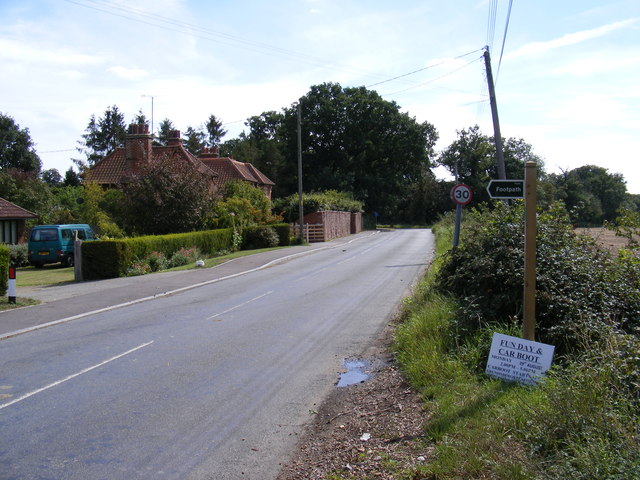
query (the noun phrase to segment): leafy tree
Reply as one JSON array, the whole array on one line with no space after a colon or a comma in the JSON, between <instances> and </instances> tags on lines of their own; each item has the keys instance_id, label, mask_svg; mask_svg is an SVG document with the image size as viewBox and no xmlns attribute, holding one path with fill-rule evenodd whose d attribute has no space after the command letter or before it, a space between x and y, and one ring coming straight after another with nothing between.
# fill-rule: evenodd
<instances>
[{"instance_id":1,"label":"leafy tree","mask_svg":"<svg viewBox=\"0 0 640 480\"><path fill-rule=\"evenodd\" d=\"M211 225L215 228L235 227L242 228L249 226L263 225L270 224L282 221L282 217L271 214L271 203L262 190L242 181L232 181L226 183L221 191L221 197L215 203Z\"/></svg>"},{"instance_id":2,"label":"leafy tree","mask_svg":"<svg viewBox=\"0 0 640 480\"><path fill-rule=\"evenodd\" d=\"M0 113L0 169L15 169L26 172L32 172L39 173L42 165L40 159L34 149L34 145L27 128L21 129L19 125L10 116Z\"/></svg>"},{"instance_id":3,"label":"leafy tree","mask_svg":"<svg viewBox=\"0 0 640 480\"><path fill-rule=\"evenodd\" d=\"M40 223L49 223L55 203L55 199L50 187L33 173L23 172L15 170L9 172L0 170L0 197L4 198L9 201L37 214L39 218Z\"/></svg>"},{"instance_id":4,"label":"leafy tree","mask_svg":"<svg viewBox=\"0 0 640 480\"><path fill-rule=\"evenodd\" d=\"M120 112L116 105L107 108L103 117L96 119L95 115L92 115L88 124L82 137L83 140L78 142L80 146L77 150L86 155L86 160L78 159L73 159L74 162L82 171L92 166L98 161L117 148L124 146L126 135L126 128L124 114Z\"/></svg>"},{"instance_id":5,"label":"leafy tree","mask_svg":"<svg viewBox=\"0 0 640 480\"><path fill-rule=\"evenodd\" d=\"M627 194L624 178L619 174L610 174L606 168L590 165L586 165L573 170L549 176L548 181L555 186L568 211L571 212L573 222L580 226L600 226L606 221L613 221L616 217L619 210L624 207L632 207L631 197Z\"/></svg>"},{"instance_id":6,"label":"leafy tree","mask_svg":"<svg viewBox=\"0 0 640 480\"><path fill-rule=\"evenodd\" d=\"M108 213L104 211L101 205L104 200L105 192L100 185L91 182L83 184L82 200L79 210L80 215L80 219L83 223L87 223L96 228L96 232L101 235L105 235L111 237L123 237L123 232L117 224L113 220Z\"/></svg>"},{"instance_id":7,"label":"leafy tree","mask_svg":"<svg viewBox=\"0 0 640 480\"><path fill-rule=\"evenodd\" d=\"M220 144L221 138L225 136L227 132L223 127L223 123L212 114L209 117L205 125L206 130L208 135L207 142L208 146L216 146Z\"/></svg>"},{"instance_id":8,"label":"leafy tree","mask_svg":"<svg viewBox=\"0 0 640 480\"><path fill-rule=\"evenodd\" d=\"M474 195L472 205L490 200L486 188L490 180L498 178L494 140L481 132L479 126L476 125L465 130L458 131L458 138L439 155L438 164L445 167L457 180L470 186ZM544 176L544 164L541 158L534 154L532 146L521 139L510 138L503 141L506 176L513 179L523 179L525 163L529 161L536 161L538 177Z\"/></svg>"},{"instance_id":9,"label":"leafy tree","mask_svg":"<svg viewBox=\"0 0 640 480\"><path fill-rule=\"evenodd\" d=\"M206 178L194 170L187 168L170 157L161 162L155 162L141 171L128 182L123 189L125 196L125 226L129 233L142 234L161 234L185 232L200 229L205 226L212 207L213 199L209 184Z\"/></svg>"},{"instance_id":10,"label":"leafy tree","mask_svg":"<svg viewBox=\"0 0 640 480\"><path fill-rule=\"evenodd\" d=\"M61 185L63 179L58 170L56 169L49 169L42 172L41 175L42 180L46 183L51 187L56 187Z\"/></svg>"}]
</instances>

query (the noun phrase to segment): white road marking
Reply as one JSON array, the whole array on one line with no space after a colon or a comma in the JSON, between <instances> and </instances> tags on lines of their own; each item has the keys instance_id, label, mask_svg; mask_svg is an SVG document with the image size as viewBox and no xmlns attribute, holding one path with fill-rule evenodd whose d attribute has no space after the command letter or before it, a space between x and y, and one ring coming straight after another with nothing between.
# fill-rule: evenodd
<instances>
[{"instance_id":1,"label":"white road marking","mask_svg":"<svg viewBox=\"0 0 640 480\"><path fill-rule=\"evenodd\" d=\"M270 291L266 293L253 298L243 303L230 308L224 311L214 315L207 318L207 320L210 320L220 316L237 309L250 303L267 296L273 293L273 291Z\"/></svg>"},{"instance_id":2,"label":"white road marking","mask_svg":"<svg viewBox=\"0 0 640 480\"><path fill-rule=\"evenodd\" d=\"M96 365L89 367L46 386L33 391L15 399L12 401L4 404L0 404L0 410L47 390L95 369L132 353L153 343L152 341L140 345L123 353L108 359Z\"/></svg>"}]
</instances>

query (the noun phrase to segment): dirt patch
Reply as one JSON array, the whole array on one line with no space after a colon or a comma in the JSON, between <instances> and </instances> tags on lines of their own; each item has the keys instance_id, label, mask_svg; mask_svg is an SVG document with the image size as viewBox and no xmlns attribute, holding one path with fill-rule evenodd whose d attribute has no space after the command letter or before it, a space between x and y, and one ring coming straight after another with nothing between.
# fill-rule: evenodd
<instances>
[{"instance_id":1,"label":"dirt patch","mask_svg":"<svg viewBox=\"0 0 640 480\"><path fill-rule=\"evenodd\" d=\"M359 384L336 389L322 405L313 422L303 434L292 460L283 466L277 480L323 479L332 478L367 479L373 478L394 479L404 470L429 461L432 449L423 437L423 426L428 417L420 397L407 383L388 352L391 338L390 326L378 345L366 354L372 365L377 365L371 379Z\"/></svg>"},{"instance_id":2,"label":"dirt patch","mask_svg":"<svg viewBox=\"0 0 640 480\"><path fill-rule=\"evenodd\" d=\"M602 227L597 228L576 228L576 233L590 236L602 247L614 253L618 253L619 249L628 246L628 240L623 237L616 236L615 232Z\"/></svg>"}]
</instances>

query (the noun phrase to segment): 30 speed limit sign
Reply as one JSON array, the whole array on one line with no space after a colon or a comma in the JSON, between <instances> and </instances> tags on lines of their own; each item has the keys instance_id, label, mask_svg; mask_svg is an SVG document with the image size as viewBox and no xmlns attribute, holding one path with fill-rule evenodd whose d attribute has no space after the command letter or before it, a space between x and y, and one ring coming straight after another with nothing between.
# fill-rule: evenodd
<instances>
[{"instance_id":1,"label":"30 speed limit sign","mask_svg":"<svg viewBox=\"0 0 640 480\"><path fill-rule=\"evenodd\" d=\"M463 206L467 204L471 201L472 197L472 193L470 187L464 184L456 184L452 189L450 193L452 201L457 204Z\"/></svg>"}]
</instances>

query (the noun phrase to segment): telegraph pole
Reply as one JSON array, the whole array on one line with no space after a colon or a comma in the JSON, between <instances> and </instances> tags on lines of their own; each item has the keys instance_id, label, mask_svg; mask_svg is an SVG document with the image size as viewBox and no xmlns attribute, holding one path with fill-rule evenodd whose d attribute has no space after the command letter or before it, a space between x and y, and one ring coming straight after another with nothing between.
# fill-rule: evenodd
<instances>
[{"instance_id":1,"label":"telegraph pole","mask_svg":"<svg viewBox=\"0 0 640 480\"><path fill-rule=\"evenodd\" d=\"M496 98L492 73L490 56L488 47L486 45L484 55L488 86L490 97L490 103L491 107L494 131L494 138L496 150L497 163L499 179L506 179L506 174L503 151L502 138L500 130Z\"/></svg>"},{"instance_id":2,"label":"telegraph pole","mask_svg":"<svg viewBox=\"0 0 640 480\"><path fill-rule=\"evenodd\" d=\"M304 243L304 223L303 216L304 212L303 205L303 197L302 174L302 152L301 129L301 101L299 101L297 111L297 120L298 160L298 189L299 211L300 240L301 245Z\"/></svg>"}]
</instances>

